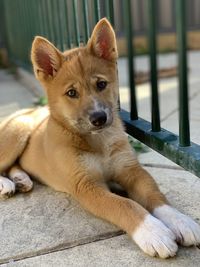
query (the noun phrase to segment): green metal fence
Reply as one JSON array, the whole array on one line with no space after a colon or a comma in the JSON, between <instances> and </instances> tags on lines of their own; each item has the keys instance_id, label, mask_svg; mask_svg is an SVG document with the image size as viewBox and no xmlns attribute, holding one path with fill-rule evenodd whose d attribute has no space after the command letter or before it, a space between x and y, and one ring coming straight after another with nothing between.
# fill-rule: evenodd
<instances>
[{"instance_id":1,"label":"green metal fence","mask_svg":"<svg viewBox=\"0 0 200 267\"><path fill-rule=\"evenodd\" d=\"M130 113L121 109L120 114L126 125L127 132L131 135L172 160L186 169L194 173L200 177L200 147L190 141L188 101L187 65L186 46L185 17L186 9L185 4L185 0L176 0L177 47L179 62L179 136L178 136L160 127L159 97L157 73L156 25L156 0L147 0L146 11L148 15L148 24L149 26L148 33L151 85L151 97L152 117L151 122L146 121L138 117L134 74L134 49L132 43L133 34L132 27L131 0L123 0L123 16L126 33L129 71L130 99ZM34 35L41 35L48 38L52 42L60 49L64 50L87 42L93 27L98 20L103 16L107 16L114 27L114 15L115 1L111 0L17 0L1 0L4 6L8 50L10 58L18 64L30 69L29 52Z\"/></svg>"}]
</instances>

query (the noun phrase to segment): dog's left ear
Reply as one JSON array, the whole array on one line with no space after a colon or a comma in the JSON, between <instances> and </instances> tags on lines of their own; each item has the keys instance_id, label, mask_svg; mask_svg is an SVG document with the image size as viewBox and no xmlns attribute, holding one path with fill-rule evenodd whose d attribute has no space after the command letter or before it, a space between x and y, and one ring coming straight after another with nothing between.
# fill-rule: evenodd
<instances>
[{"instance_id":1,"label":"dog's left ear","mask_svg":"<svg viewBox=\"0 0 200 267\"><path fill-rule=\"evenodd\" d=\"M116 39L114 31L111 25L107 19L103 17L96 25L88 42L87 47L91 53L92 52L95 56L108 60L116 60L118 56L116 41Z\"/></svg>"}]
</instances>

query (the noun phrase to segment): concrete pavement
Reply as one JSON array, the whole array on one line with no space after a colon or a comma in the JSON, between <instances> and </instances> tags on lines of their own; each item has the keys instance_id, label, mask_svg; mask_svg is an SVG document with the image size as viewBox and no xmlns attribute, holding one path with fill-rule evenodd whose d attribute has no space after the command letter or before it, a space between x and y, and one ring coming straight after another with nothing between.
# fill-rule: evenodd
<instances>
[{"instance_id":1,"label":"concrete pavement","mask_svg":"<svg viewBox=\"0 0 200 267\"><path fill-rule=\"evenodd\" d=\"M200 250L196 248L180 248L176 257L172 259L164 260L149 257L142 252L138 248L130 239L126 234L112 225L94 217L82 209L79 204L65 194L57 192L45 186L35 182L33 191L26 194L19 194L7 200L0 200L0 207L1 211L0 222L0 235L1 239L0 248L0 265L5 266L37 266L73 266L103 266L155 266L200 266ZM157 153L150 150L148 152L139 155L140 161L145 167L154 177L172 204L185 213L192 216L195 220L200 222L200 210L199 206L200 186L200 179L189 173ZM29 80L28 85L25 80L18 81L5 71L0 71L0 118L4 117L18 109L31 106L36 95L32 92L36 89ZM168 127L176 128L175 116L177 115L176 94L176 89L165 89L161 95L167 92L164 98L164 102L168 102L168 109L163 108L163 125L165 122ZM194 112L192 116L195 120L196 126L192 134L196 139L195 141L200 142L200 138L198 138L198 116L200 96L198 90L199 83L198 82L198 74L192 90L195 95L191 100L192 107L194 107ZM149 114L145 111L148 102L147 97L139 99L140 106L146 116ZM165 88L175 88L175 86L170 87L170 84L174 84L173 78L163 81ZM122 89L125 93L127 80L122 76L120 82ZM120 63L120 70L123 69L123 62ZM127 108L127 103L124 99L123 105ZM138 64L144 65L143 58Z\"/></svg>"}]
</instances>

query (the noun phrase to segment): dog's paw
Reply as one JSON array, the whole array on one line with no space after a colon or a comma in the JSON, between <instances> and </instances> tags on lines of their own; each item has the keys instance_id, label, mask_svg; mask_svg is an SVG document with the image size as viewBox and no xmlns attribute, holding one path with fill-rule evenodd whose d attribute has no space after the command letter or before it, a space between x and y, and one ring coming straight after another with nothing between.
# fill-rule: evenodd
<instances>
[{"instance_id":1,"label":"dog's paw","mask_svg":"<svg viewBox=\"0 0 200 267\"><path fill-rule=\"evenodd\" d=\"M12 181L7 178L0 176L0 196L3 198L7 198L12 196L15 192L15 185Z\"/></svg>"},{"instance_id":2,"label":"dog's paw","mask_svg":"<svg viewBox=\"0 0 200 267\"><path fill-rule=\"evenodd\" d=\"M25 172L21 170L16 170L18 171L11 171L9 174L10 179L14 182L16 186L16 190L20 192L27 192L31 190L33 186L33 183L30 178Z\"/></svg>"},{"instance_id":3,"label":"dog's paw","mask_svg":"<svg viewBox=\"0 0 200 267\"><path fill-rule=\"evenodd\" d=\"M172 231L166 227L163 223L152 216L152 215L148 214L145 219L138 227L134 232L132 235L133 240L134 240L139 247L146 253L151 256L158 256L161 258L166 258L175 256L176 253L178 249L178 247L175 241L176 238Z\"/></svg>"},{"instance_id":4,"label":"dog's paw","mask_svg":"<svg viewBox=\"0 0 200 267\"><path fill-rule=\"evenodd\" d=\"M190 246L194 245L198 246L200 243L200 226L193 220L189 217L183 214L177 210L168 205L164 205L160 207L159 207L154 210L153 215L162 221L167 227L171 229L176 236L176 239L179 244L186 246Z\"/></svg>"}]
</instances>

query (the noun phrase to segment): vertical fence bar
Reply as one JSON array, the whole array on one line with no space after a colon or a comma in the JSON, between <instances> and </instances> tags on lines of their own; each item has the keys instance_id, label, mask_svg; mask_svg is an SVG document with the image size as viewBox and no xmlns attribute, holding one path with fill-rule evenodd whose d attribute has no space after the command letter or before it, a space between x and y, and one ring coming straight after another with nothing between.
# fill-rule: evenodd
<instances>
[{"instance_id":1,"label":"vertical fence bar","mask_svg":"<svg viewBox=\"0 0 200 267\"><path fill-rule=\"evenodd\" d=\"M137 105L136 100L135 86L134 71L134 65L133 60L134 52L132 40L133 38L132 20L131 7L131 1L129 0L127 0L123 2L124 4L123 8L124 10L124 15L125 29L127 37L128 60L129 73L129 77L130 97L130 116L131 120L135 120L138 119Z\"/></svg>"},{"instance_id":2,"label":"vertical fence bar","mask_svg":"<svg viewBox=\"0 0 200 267\"><path fill-rule=\"evenodd\" d=\"M58 3L58 1L51 0L51 5L52 17L52 21L54 33L55 40L54 38L54 43L60 50L61 48L61 36L59 24Z\"/></svg>"},{"instance_id":3,"label":"vertical fence bar","mask_svg":"<svg viewBox=\"0 0 200 267\"><path fill-rule=\"evenodd\" d=\"M40 35L44 36L44 31L45 33L44 26L43 15L42 6L42 2L40 1L38 1L38 11L39 17L38 15L40 30Z\"/></svg>"},{"instance_id":4,"label":"vertical fence bar","mask_svg":"<svg viewBox=\"0 0 200 267\"><path fill-rule=\"evenodd\" d=\"M74 25L75 37L75 45L78 46L79 46L80 42L80 35L78 21L78 11L77 4L77 0L73 0L72 4L73 8L73 21Z\"/></svg>"},{"instance_id":5,"label":"vertical fence bar","mask_svg":"<svg viewBox=\"0 0 200 267\"><path fill-rule=\"evenodd\" d=\"M8 6L8 12L7 16L9 23L9 28L8 33L10 38L9 38L11 49L11 57L15 59L16 56L19 56L18 53L19 44L18 46L19 33L18 31L19 29L19 27L14 27L14 24L22 26L21 25L22 16L23 15L19 16L19 20L15 23L14 22L11 18L13 18L16 16L15 13L16 7L16 3L12 1L6 1ZM15 46L11 45L14 43L15 43ZM21 9L20 12L21 13L22 13ZM16 36L16 38L13 37Z\"/></svg>"},{"instance_id":6,"label":"vertical fence bar","mask_svg":"<svg viewBox=\"0 0 200 267\"><path fill-rule=\"evenodd\" d=\"M60 1L56 1L57 7L57 26L58 30L59 42L59 47L61 50L62 52L64 49L64 38L63 40L64 35L62 29L63 20L63 16L62 1L58 0Z\"/></svg>"},{"instance_id":7,"label":"vertical fence bar","mask_svg":"<svg viewBox=\"0 0 200 267\"><path fill-rule=\"evenodd\" d=\"M66 40L67 48L70 48L71 46L71 36L69 26L69 22L68 11L68 7L67 0L64 0L64 9L65 17L65 21L63 22L65 27L66 27L66 38L67 38Z\"/></svg>"},{"instance_id":8,"label":"vertical fence bar","mask_svg":"<svg viewBox=\"0 0 200 267\"><path fill-rule=\"evenodd\" d=\"M66 46L68 37L67 29L66 20L66 12L65 7L64 0L60 0L58 1L59 13L59 24L61 39L61 47L62 51L66 50L67 48L67 44Z\"/></svg>"},{"instance_id":9,"label":"vertical fence bar","mask_svg":"<svg viewBox=\"0 0 200 267\"><path fill-rule=\"evenodd\" d=\"M83 12L84 24L85 40L84 39L85 43L86 43L89 38L90 33L89 26L88 11L88 4L87 0L83 0Z\"/></svg>"},{"instance_id":10,"label":"vertical fence bar","mask_svg":"<svg viewBox=\"0 0 200 267\"><path fill-rule=\"evenodd\" d=\"M45 12L46 14L46 9L45 2L43 1L41 1L41 5L42 15L43 22L44 36L48 38L47 27L47 22Z\"/></svg>"},{"instance_id":11,"label":"vertical fence bar","mask_svg":"<svg viewBox=\"0 0 200 267\"><path fill-rule=\"evenodd\" d=\"M30 18L31 16L32 31L31 40L33 40L33 37L39 33L39 17L37 11L37 4L38 6L37 0L32 2L31 0L30 7L30 15L31 13ZM37 16L37 22L35 19Z\"/></svg>"},{"instance_id":12,"label":"vertical fence bar","mask_svg":"<svg viewBox=\"0 0 200 267\"><path fill-rule=\"evenodd\" d=\"M60 45L60 35L58 23L57 5L57 1L51 0L47 0L50 1L50 6L49 6L51 14L50 14L52 25L52 29L53 35L52 33L53 38L53 42L55 46L56 46L60 49L61 48Z\"/></svg>"},{"instance_id":13,"label":"vertical fence bar","mask_svg":"<svg viewBox=\"0 0 200 267\"><path fill-rule=\"evenodd\" d=\"M51 8L52 8L51 6L51 2L48 0L46 4L46 13L48 24L49 29L48 32L49 37L50 41L54 43L55 42L54 35L53 20Z\"/></svg>"},{"instance_id":14,"label":"vertical fence bar","mask_svg":"<svg viewBox=\"0 0 200 267\"><path fill-rule=\"evenodd\" d=\"M30 63L29 54L30 48L31 50L31 45L33 33L33 24L31 18L33 11L33 9L31 7L31 3L30 1L29 5L27 1L24 1L24 5L26 17L27 31L26 42L24 46L24 61L27 67Z\"/></svg>"},{"instance_id":15,"label":"vertical fence bar","mask_svg":"<svg viewBox=\"0 0 200 267\"><path fill-rule=\"evenodd\" d=\"M8 38L6 28L6 12L5 1L0 1L0 23L2 26L1 31L0 29L0 33L2 34L3 41L2 39L3 43L3 46L8 48Z\"/></svg>"},{"instance_id":16,"label":"vertical fence bar","mask_svg":"<svg viewBox=\"0 0 200 267\"><path fill-rule=\"evenodd\" d=\"M96 24L100 19L100 4L99 0L94 0L94 8L95 22Z\"/></svg>"},{"instance_id":17,"label":"vertical fence bar","mask_svg":"<svg viewBox=\"0 0 200 267\"><path fill-rule=\"evenodd\" d=\"M152 127L152 131L157 132L161 130L160 125L160 115L159 106L158 91L157 70L157 58L156 31L156 0L148 0L148 23L149 27L148 32L148 41L149 45L150 61L150 70L151 90L151 103Z\"/></svg>"},{"instance_id":18,"label":"vertical fence bar","mask_svg":"<svg viewBox=\"0 0 200 267\"><path fill-rule=\"evenodd\" d=\"M19 17L21 17L22 21L22 26L24 29L24 33L22 33L21 29L20 31L20 27L15 27L18 28L18 37L19 38L21 37L23 40L23 44L21 45L19 45L20 44L19 39L18 39L18 57L21 59L22 59L23 63L27 64L27 56L26 52L27 48L29 34L30 30L29 27L29 23L28 19L29 19L27 12L27 8L25 0L23 0L22 4L21 5L21 11L23 12L20 16L20 9L15 11L17 12Z\"/></svg>"},{"instance_id":19,"label":"vertical fence bar","mask_svg":"<svg viewBox=\"0 0 200 267\"><path fill-rule=\"evenodd\" d=\"M47 1L43 0L42 0L43 4L43 7L45 11L46 25L45 23L46 27L46 35L48 39L52 41L52 37L51 30L52 28L50 22L50 13L48 11L48 2L50 1L46 0Z\"/></svg>"},{"instance_id":20,"label":"vertical fence bar","mask_svg":"<svg viewBox=\"0 0 200 267\"><path fill-rule=\"evenodd\" d=\"M176 0L176 15L177 37L177 47L178 51L179 73L179 142L180 146L190 146L190 138L189 119L188 96L188 91L187 68L187 57L186 36L186 4L185 0Z\"/></svg>"},{"instance_id":21,"label":"vertical fence bar","mask_svg":"<svg viewBox=\"0 0 200 267\"><path fill-rule=\"evenodd\" d=\"M113 0L107 0L106 3L106 8L107 16L109 20L113 27L114 25L114 13Z\"/></svg>"}]
</instances>

